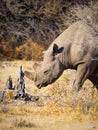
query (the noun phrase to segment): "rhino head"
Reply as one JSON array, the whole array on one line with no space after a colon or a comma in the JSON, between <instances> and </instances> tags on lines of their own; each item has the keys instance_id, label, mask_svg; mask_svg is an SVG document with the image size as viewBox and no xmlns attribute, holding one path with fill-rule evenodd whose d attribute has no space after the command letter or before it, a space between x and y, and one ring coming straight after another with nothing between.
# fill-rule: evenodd
<instances>
[{"instance_id":1,"label":"rhino head","mask_svg":"<svg viewBox=\"0 0 98 130\"><path fill-rule=\"evenodd\" d=\"M47 85L52 83L57 79L59 78L62 73L64 69L64 67L62 63L61 63L58 55L60 55L60 52L61 54L64 48L63 47L59 48L55 43L50 50L48 50L44 53L44 57L43 61L39 64L35 63L33 67L34 67L35 72L33 73L25 71L24 73L26 77L27 77L32 80L34 80L36 86L40 89L42 87L48 86Z\"/></svg>"}]
</instances>

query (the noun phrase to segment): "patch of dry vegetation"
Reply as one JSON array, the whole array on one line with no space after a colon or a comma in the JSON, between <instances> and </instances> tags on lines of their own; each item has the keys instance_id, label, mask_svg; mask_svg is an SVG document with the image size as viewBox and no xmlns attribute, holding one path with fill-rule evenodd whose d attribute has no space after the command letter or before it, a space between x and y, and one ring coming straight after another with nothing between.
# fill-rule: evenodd
<instances>
[{"instance_id":1,"label":"patch of dry vegetation","mask_svg":"<svg viewBox=\"0 0 98 130\"><path fill-rule=\"evenodd\" d=\"M98 22L98 16L97 18L98 12L98 1L96 0L68 0L64 0L58 1L60 0L48 1L41 1L37 0L33 2L33 1L26 0L28 1L20 1L10 0L12 1L6 0L7 1L3 0L1 2L1 9L0 7L1 17L2 17L0 23L1 28L0 43L0 59L5 60L3 59L11 60L15 58L24 59L32 59L33 56L35 60L39 59L38 60L40 59L40 55L37 56L33 55L31 51L33 51L33 49L29 48L34 46L27 43L31 38L33 40L31 41L35 41L38 43L48 47L53 40L69 26L73 23L79 20L83 20L85 19L87 23L91 22L91 26L93 24L97 24ZM38 48L43 46L37 45L39 46ZM30 51L31 53L32 55L30 55ZM77 14L78 11L78 16ZM22 44L27 44L25 45Z\"/></svg>"},{"instance_id":2,"label":"patch of dry vegetation","mask_svg":"<svg viewBox=\"0 0 98 130\"><path fill-rule=\"evenodd\" d=\"M15 47L15 49L13 49L11 44L10 46L4 45L0 46L0 56L2 61L3 59L3 61L7 59L8 60L18 59L21 60L21 59L28 60L33 60L31 59L35 60L39 60L37 61L42 60L43 53L41 53L45 50L45 46L32 41L33 40L29 40L27 41L23 44L17 47Z\"/></svg>"},{"instance_id":3,"label":"patch of dry vegetation","mask_svg":"<svg viewBox=\"0 0 98 130\"><path fill-rule=\"evenodd\" d=\"M39 101L33 102L28 102L17 100L13 100L13 95L15 94L11 91L7 91L6 95L9 99L2 102L0 102L0 118L1 124L0 128L3 130L6 128L7 129L13 128L14 130L19 129L27 129L25 130L32 129L32 128L38 130L45 127L47 130L50 128L48 123L50 122L50 125L52 129L57 130L58 127L64 129L66 123L64 122L70 122L70 123L74 121L85 122L98 122L98 92L95 87L94 89L92 86L91 82L87 80L82 88L79 93L74 93L72 90L73 85L72 85L75 78L75 71L70 70L66 70L63 74L54 84L50 85L47 87L40 90L36 88L33 82L26 78L25 77L26 85L26 92L31 93L29 94L39 95L40 97ZM23 66L23 70L27 69L31 71L33 63L34 62L28 61L12 61L14 62L9 62L9 66L8 66L4 68L0 65L0 89L2 89L9 74L9 73L12 74L12 78L15 83L17 79L18 74L17 69L21 64ZM55 121L54 126L52 123L54 119ZM10 123L8 123L8 120L10 120ZM78 130L83 130L83 128L82 128ZM60 121L63 120L63 123ZM51 120L50 118L52 118L52 122ZM67 130L71 130L70 128ZM48 126L49 128L46 127Z\"/></svg>"},{"instance_id":4,"label":"patch of dry vegetation","mask_svg":"<svg viewBox=\"0 0 98 130\"><path fill-rule=\"evenodd\" d=\"M20 46L16 48L15 54L15 58L18 59L22 59L29 60L33 59L34 60L42 60L43 53L42 53L45 49L46 48L42 45L35 43L30 40L31 41L29 41L23 45Z\"/></svg>"},{"instance_id":5,"label":"patch of dry vegetation","mask_svg":"<svg viewBox=\"0 0 98 130\"><path fill-rule=\"evenodd\" d=\"M21 118L20 120L18 119L17 118L14 122L14 126L19 128L23 127L30 128L36 127L35 126L33 123L27 122L28 121Z\"/></svg>"}]
</instances>

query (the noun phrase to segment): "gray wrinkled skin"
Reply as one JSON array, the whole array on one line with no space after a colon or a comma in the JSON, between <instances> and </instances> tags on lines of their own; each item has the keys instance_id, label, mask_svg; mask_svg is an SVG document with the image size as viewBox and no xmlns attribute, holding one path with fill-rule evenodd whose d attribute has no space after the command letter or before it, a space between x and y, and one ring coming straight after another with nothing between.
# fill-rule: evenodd
<instances>
[{"instance_id":1,"label":"gray wrinkled skin","mask_svg":"<svg viewBox=\"0 0 98 130\"><path fill-rule=\"evenodd\" d=\"M78 21L72 25L59 36L57 37L46 51L44 55L44 60L39 65L35 64L35 74L30 75L32 74L30 72L26 72L28 73L27 77L31 79L34 79L36 86L39 88L46 86L51 83L58 79L65 69L74 69L77 71L76 75L76 79L74 83L74 87L78 90L81 88L86 79L88 79L98 88L98 45L98 35L96 31L89 25L82 21Z\"/></svg>"},{"instance_id":2,"label":"gray wrinkled skin","mask_svg":"<svg viewBox=\"0 0 98 130\"><path fill-rule=\"evenodd\" d=\"M41 86L46 86L51 83L55 81L62 73L64 69L64 67L62 63L61 63L59 59L52 55L51 54L51 59L50 57L47 53L44 58L44 61L38 66L40 67L37 67L35 71L36 73L35 83L37 87L38 85L39 89Z\"/></svg>"}]
</instances>

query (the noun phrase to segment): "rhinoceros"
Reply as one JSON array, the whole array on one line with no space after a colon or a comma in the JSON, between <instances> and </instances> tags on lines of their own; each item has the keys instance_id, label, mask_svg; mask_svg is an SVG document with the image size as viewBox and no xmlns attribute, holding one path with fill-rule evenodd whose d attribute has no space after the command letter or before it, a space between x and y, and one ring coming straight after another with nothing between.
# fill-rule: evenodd
<instances>
[{"instance_id":1,"label":"rhinoceros","mask_svg":"<svg viewBox=\"0 0 98 130\"><path fill-rule=\"evenodd\" d=\"M35 71L36 72L31 72L25 71L24 74L30 79L35 81L35 85L39 88L47 86L47 85L52 83L58 79L62 74L64 70L69 69L75 69L76 71L76 78L73 86L78 92L83 85L86 79L89 79L98 89L98 34L91 25L90 25L83 21L79 21L73 24L69 27L54 40L50 46L45 52L43 57L43 61L41 63L37 64L34 65Z\"/></svg>"}]
</instances>

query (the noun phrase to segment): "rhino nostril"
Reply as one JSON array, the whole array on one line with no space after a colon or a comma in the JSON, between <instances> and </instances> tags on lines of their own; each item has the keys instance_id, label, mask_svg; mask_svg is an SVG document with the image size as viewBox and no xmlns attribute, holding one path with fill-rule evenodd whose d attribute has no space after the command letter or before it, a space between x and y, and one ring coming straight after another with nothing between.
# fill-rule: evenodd
<instances>
[{"instance_id":1,"label":"rhino nostril","mask_svg":"<svg viewBox=\"0 0 98 130\"><path fill-rule=\"evenodd\" d=\"M37 84L37 87L41 86L39 85L41 84Z\"/></svg>"},{"instance_id":2,"label":"rhino nostril","mask_svg":"<svg viewBox=\"0 0 98 130\"><path fill-rule=\"evenodd\" d=\"M36 86L40 89L41 89L41 85Z\"/></svg>"},{"instance_id":3,"label":"rhino nostril","mask_svg":"<svg viewBox=\"0 0 98 130\"><path fill-rule=\"evenodd\" d=\"M34 84L40 89L41 88L41 84L37 83Z\"/></svg>"}]
</instances>

